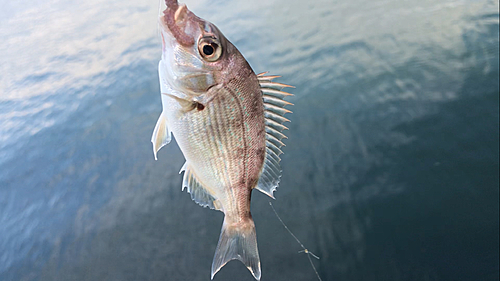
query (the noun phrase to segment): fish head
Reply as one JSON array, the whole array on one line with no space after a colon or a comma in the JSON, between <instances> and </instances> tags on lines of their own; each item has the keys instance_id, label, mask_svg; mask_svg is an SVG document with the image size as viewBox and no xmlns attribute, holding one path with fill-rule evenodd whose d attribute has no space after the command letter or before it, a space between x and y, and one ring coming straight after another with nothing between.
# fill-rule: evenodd
<instances>
[{"instance_id":1,"label":"fish head","mask_svg":"<svg viewBox=\"0 0 500 281\"><path fill-rule=\"evenodd\" d=\"M236 48L225 37L215 25L198 17L183 4L178 4L176 0L166 0L167 7L159 19L163 47L162 52L162 60L165 64L163 76L173 90L192 97L198 97L206 93L210 88L228 81L244 72L253 72L247 62Z\"/></svg>"}]
</instances>

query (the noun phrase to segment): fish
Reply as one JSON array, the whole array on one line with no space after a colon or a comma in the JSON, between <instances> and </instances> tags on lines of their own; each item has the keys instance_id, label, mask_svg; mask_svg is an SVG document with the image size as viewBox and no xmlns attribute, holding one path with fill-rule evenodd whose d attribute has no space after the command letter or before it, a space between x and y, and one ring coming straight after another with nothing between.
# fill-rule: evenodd
<instances>
[{"instance_id":1,"label":"fish","mask_svg":"<svg viewBox=\"0 0 500 281\"><path fill-rule=\"evenodd\" d=\"M292 112L284 107L292 104L284 99L292 95L282 90L292 86L272 81L281 76L267 75L267 72L256 74L241 53L222 33L214 24L199 17L189 10L185 4L180 4L175 0L166 0L166 9L159 16L159 26L162 42L162 55L158 67L162 106L162 111L154 129L151 141L155 160L159 150L170 142L173 135L186 160L180 171L183 175L182 186L199 205L223 212L224 216L221 232L211 267L211 279L228 262L235 259L243 263L257 281L261 279L261 267L254 222L250 210L252 190L257 189L272 198L281 178L280 157L287 128L283 123L290 121L283 115Z\"/></svg>"}]
</instances>

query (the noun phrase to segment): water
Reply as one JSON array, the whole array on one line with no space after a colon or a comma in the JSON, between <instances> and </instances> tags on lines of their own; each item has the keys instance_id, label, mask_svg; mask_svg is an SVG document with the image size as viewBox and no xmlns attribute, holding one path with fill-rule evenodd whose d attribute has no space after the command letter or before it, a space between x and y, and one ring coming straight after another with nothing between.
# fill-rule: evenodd
<instances>
[{"instance_id":1,"label":"water","mask_svg":"<svg viewBox=\"0 0 500 281\"><path fill-rule=\"evenodd\" d=\"M282 1L190 1L186 3L196 14L215 23L242 52L256 72L266 71L284 76L278 81L295 85L289 135L282 160L283 175L274 206L297 237L322 259L314 261L323 280L499 280L499 1ZM150 137L161 110L157 70L161 46L157 31L158 1L49 0L29 4L4 0L0 12L0 237L0 280L209 280L210 268L222 221L222 213L198 207L180 187L183 157L174 141L159 152L159 161L154 161ZM275 217L265 196L254 192L252 210L256 224L264 280L316 280L305 254L297 254L300 248ZM216 275L215 280L253 280L249 272L240 262L230 262Z\"/></svg>"}]
</instances>

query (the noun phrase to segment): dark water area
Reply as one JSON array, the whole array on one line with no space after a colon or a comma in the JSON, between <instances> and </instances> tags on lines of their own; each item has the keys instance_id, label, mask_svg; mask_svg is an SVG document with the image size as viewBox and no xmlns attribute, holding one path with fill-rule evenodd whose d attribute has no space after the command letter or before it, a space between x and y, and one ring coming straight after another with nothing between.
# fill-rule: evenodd
<instances>
[{"instance_id":1,"label":"dark water area","mask_svg":"<svg viewBox=\"0 0 500 281\"><path fill-rule=\"evenodd\" d=\"M215 23L240 50L257 73L265 71L284 76L277 81L294 85L288 136L281 163L283 174L273 205L288 226L307 248L321 258L313 261L322 280L499 280L499 1L283 1L190 1L186 3L196 14ZM210 269L224 214L197 206L181 188L183 156L174 141L160 151L155 162L150 141L161 107L157 69L162 47L157 32L158 2L54 0L27 4L3 0L0 20L0 280L210 280ZM253 192L252 213L256 224L263 280L318 280L306 256L274 215L265 195ZM215 276L214 280L254 280L242 263L231 261Z\"/></svg>"}]
</instances>

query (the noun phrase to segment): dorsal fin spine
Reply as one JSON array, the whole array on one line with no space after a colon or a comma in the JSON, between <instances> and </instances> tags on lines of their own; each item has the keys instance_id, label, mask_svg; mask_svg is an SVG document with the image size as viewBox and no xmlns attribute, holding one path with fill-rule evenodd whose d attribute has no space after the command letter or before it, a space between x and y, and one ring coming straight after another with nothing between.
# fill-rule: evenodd
<instances>
[{"instance_id":1,"label":"dorsal fin spine","mask_svg":"<svg viewBox=\"0 0 500 281\"><path fill-rule=\"evenodd\" d=\"M280 89L281 90L283 88L294 88L294 87L289 85L275 82L270 81L266 81L264 80L260 82L261 89L262 88ZM290 94L288 95L293 95L291 94Z\"/></svg>"},{"instance_id":2,"label":"dorsal fin spine","mask_svg":"<svg viewBox=\"0 0 500 281\"><path fill-rule=\"evenodd\" d=\"M288 130L288 128L280 123L276 122L275 120L269 119L265 119L265 123L266 127L272 127L281 131L286 130Z\"/></svg>"},{"instance_id":3,"label":"dorsal fin spine","mask_svg":"<svg viewBox=\"0 0 500 281\"><path fill-rule=\"evenodd\" d=\"M272 88L262 88L262 92L265 94L277 97L281 97L282 98L288 96L293 96L290 93L279 90Z\"/></svg>"},{"instance_id":4,"label":"dorsal fin spine","mask_svg":"<svg viewBox=\"0 0 500 281\"><path fill-rule=\"evenodd\" d=\"M283 115L286 113L291 113L291 111L279 106L273 104L265 103L264 102L264 107L266 111L271 112L277 113L278 114Z\"/></svg>"},{"instance_id":5,"label":"dorsal fin spine","mask_svg":"<svg viewBox=\"0 0 500 281\"><path fill-rule=\"evenodd\" d=\"M285 146L286 145L277 138L271 134L266 134L266 139L272 142L276 145L279 145L281 148L281 146Z\"/></svg>"},{"instance_id":6,"label":"dorsal fin spine","mask_svg":"<svg viewBox=\"0 0 500 281\"><path fill-rule=\"evenodd\" d=\"M264 102L270 104L272 104L278 106L283 107L287 105L293 105L293 104L284 100L280 98L275 97L267 95L263 95Z\"/></svg>"},{"instance_id":7,"label":"dorsal fin spine","mask_svg":"<svg viewBox=\"0 0 500 281\"><path fill-rule=\"evenodd\" d=\"M273 128L274 127L267 126L266 128L266 132L273 135L281 140L282 138L287 139L286 135L285 135L281 132Z\"/></svg>"},{"instance_id":8,"label":"dorsal fin spine","mask_svg":"<svg viewBox=\"0 0 500 281\"><path fill-rule=\"evenodd\" d=\"M266 142L266 144L268 147L269 148L279 157L280 154L284 154L283 153L280 148L273 143L271 142Z\"/></svg>"},{"instance_id":9,"label":"dorsal fin spine","mask_svg":"<svg viewBox=\"0 0 500 281\"><path fill-rule=\"evenodd\" d=\"M269 111L265 110L264 113L265 117L269 119L274 120L274 121L282 123L287 122L291 122L288 119L274 112Z\"/></svg>"},{"instance_id":10,"label":"dorsal fin spine","mask_svg":"<svg viewBox=\"0 0 500 281\"><path fill-rule=\"evenodd\" d=\"M271 160L267 162L266 165L267 165L274 169L279 170L280 168L279 162L277 161L273 161Z\"/></svg>"},{"instance_id":11,"label":"dorsal fin spine","mask_svg":"<svg viewBox=\"0 0 500 281\"><path fill-rule=\"evenodd\" d=\"M269 148L265 150L267 151L266 152L272 159L273 160L278 163L282 160L280 159L278 154L271 149Z\"/></svg>"}]
</instances>

